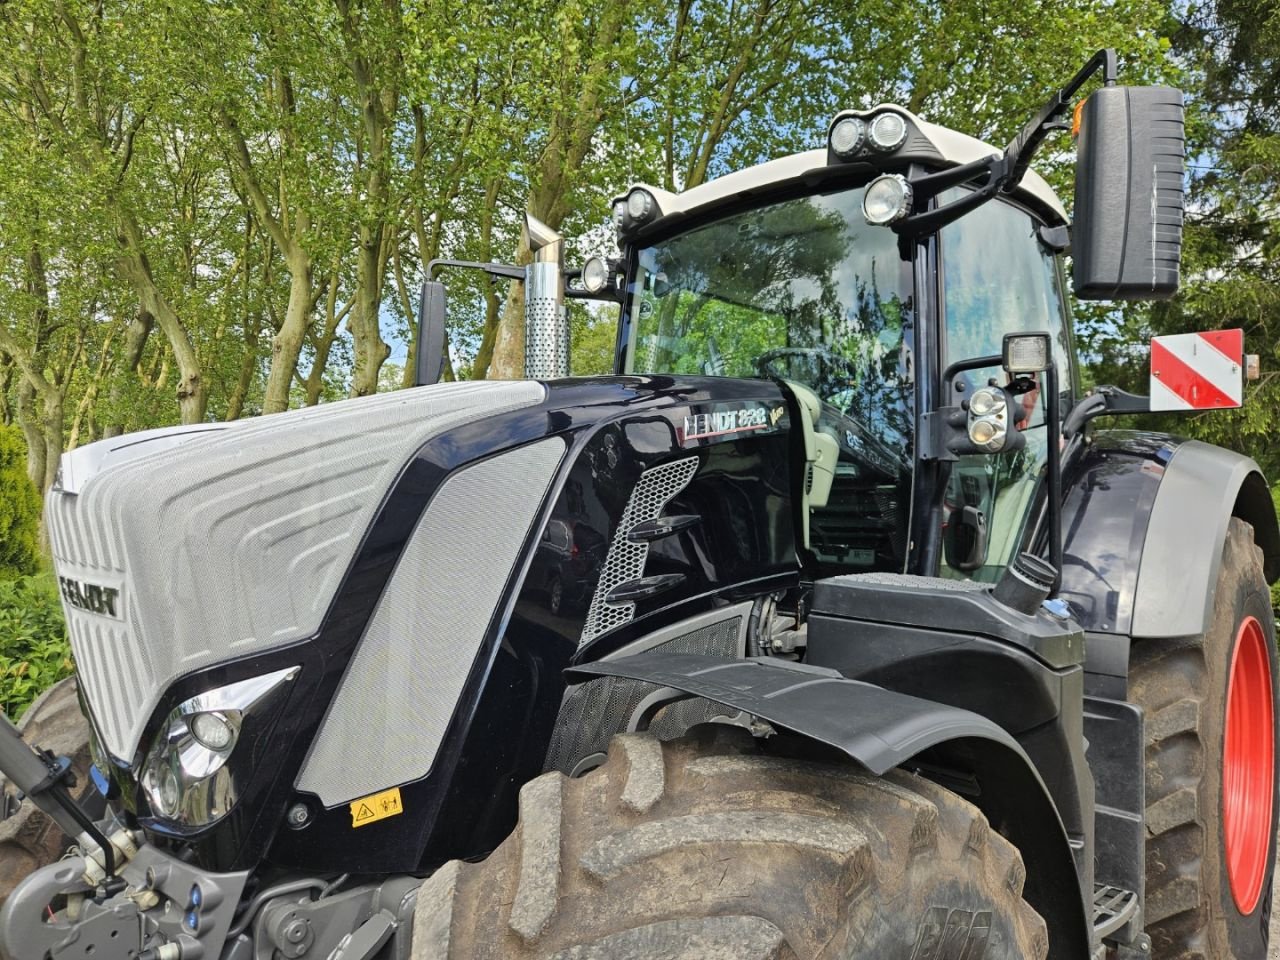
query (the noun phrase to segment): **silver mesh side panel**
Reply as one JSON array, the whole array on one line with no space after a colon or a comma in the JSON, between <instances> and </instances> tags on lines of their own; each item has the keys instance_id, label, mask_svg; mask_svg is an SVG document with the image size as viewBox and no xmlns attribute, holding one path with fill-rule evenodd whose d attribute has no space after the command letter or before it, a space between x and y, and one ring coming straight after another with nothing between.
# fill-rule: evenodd
<instances>
[{"instance_id":1,"label":"silver mesh side panel","mask_svg":"<svg viewBox=\"0 0 1280 960\"><path fill-rule=\"evenodd\" d=\"M669 501L689 484L697 470L699 460L696 455L646 470L639 478L613 537L585 622L579 646L584 645L599 636L632 620L635 613L635 603L609 604L604 599L614 587L642 576L649 549L647 542L636 543L629 540L627 534L635 524L656 519Z\"/></svg>"},{"instance_id":2,"label":"silver mesh side panel","mask_svg":"<svg viewBox=\"0 0 1280 960\"><path fill-rule=\"evenodd\" d=\"M581 758L606 751L610 738L624 729L632 714L643 698L657 689L655 685L625 678L601 677L569 687L564 696L545 764L545 771L558 770L568 775ZM745 616L738 614L646 648L646 652L699 654L734 659L743 656ZM729 715L737 712L704 699L690 699L667 706L654 719L649 730L663 740L680 736L691 727L717 716Z\"/></svg>"},{"instance_id":3,"label":"silver mesh side panel","mask_svg":"<svg viewBox=\"0 0 1280 960\"><path fill-rule=\"evenodd\" d=\"M79 495L52 491L46 500L46 519L57 572L62 577L119 591L114 617L64 604L71 641L87 701L99 724L106 748L119 759L132 759L146 719L164 689L182 674L222 661L265 650L314 634L381 500L414 451L427 440L459 424L542 401L546 390L534 382L435 385L238 422L157 451L158 444L128 450L129 437L100 442L114 449L105 466L78 485Z\"/></svg>"},{"instance_id":4,"label":"silver mesh side panel","mask_svg":"<svg viewBox=\"0 0 1280 960\"><path fill-rule=\"evenodd\" d=\"M502 593L566 446L554 438L481 462L452 475L433 498L394 571L297 780L297 788L317 794L327 807L420 778L428 773Z\"/></svg>"}]
</instances>

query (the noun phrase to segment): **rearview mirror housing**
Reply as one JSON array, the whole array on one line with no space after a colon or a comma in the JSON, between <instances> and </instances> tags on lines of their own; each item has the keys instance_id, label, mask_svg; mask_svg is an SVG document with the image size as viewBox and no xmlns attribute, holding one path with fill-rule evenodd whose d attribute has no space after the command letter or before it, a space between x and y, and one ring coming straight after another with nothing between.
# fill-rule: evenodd
<instances>
[{"instance_id":1,"label":"rearview mirror housing","mask_svg":"<svg viewBox=\"0 0 1280 960\"><path fill-rule=\"evenodd\" d=\"M443 283L433 280L423 282L419 306L415 375L415 385L420 386L438 383L443 373L445 337L446 297Z\"/></svg>"},{"instance_id":2,"label":"rearview mirror housing","mask_svg":"<svg viewBox=\"0 0 1280 960\"><path fill-rule=\"evenodd\" d=\"M1185 148L1182 92L1171 88L1108 86L1098 90L1083 103L1079 117L1078 154L1072 239L1075 296L1087 300L1167 299L1178 290L1183 214L1183 168Z\"/></svg>"}]
</instances>

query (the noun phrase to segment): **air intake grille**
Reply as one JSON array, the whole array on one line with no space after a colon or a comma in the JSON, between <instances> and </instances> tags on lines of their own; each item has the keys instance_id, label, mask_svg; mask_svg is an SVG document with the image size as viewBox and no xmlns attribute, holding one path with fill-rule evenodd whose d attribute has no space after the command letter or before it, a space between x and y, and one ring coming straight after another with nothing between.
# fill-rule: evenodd
<instances>
[{"instance_id":1,"label":"air intake grille","mask_svg":"<svg viewBox=\"0 0 1280 960\"><path fill-rule=\"evenodd\" d=\"M634 542L628 539L628 533L636 524L656 519L669 501L689 484L697 470L699 459L695 456L654 467L642 473L616 530L587 615L580 642L580 647L601 635L632 620L635 613L635 603L609 604L604 599L615 586L642 577L649 548L648 542Z\"/></svg>"},{"instance_id":2,"label":"air intake grille","mask_svg":"<svg viewBox=\"0 0 1280 960\"><path fill-rule=\"evenodd\" d=\"M606 750L609 740L624 729L633 712L643 699L658 688L652 684L618 677L601 677L572 686L565 692L544 769L570 773L580 759ZM672 654L683 653L722 657L728 659L741 658L743 651L743 616L733 616L648 648L647 652ZM658 714L650 729L660 739L669 739L679 736L692 726L715 717L735 713L728 708L703 699L691 699L672 704Z\"/></svg>"},{"instance_id":3,"label":"air intake grille","mask_svg":"<svg viewBox=\"0 0 1280 960\"><path fill-rule=\"evenodd\" d=\"M566 447L560 439L548 439L477 463L452 474L431 501L387 585L297 781L298 789L315 793L330 807L428 774L470 672L537 511Z\"/></svg>"}]
</instances>

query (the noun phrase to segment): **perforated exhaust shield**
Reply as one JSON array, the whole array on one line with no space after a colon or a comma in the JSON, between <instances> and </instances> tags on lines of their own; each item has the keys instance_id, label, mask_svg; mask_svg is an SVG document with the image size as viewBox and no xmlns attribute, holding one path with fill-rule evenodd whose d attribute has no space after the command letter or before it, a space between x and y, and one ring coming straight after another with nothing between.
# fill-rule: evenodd
<instances>
[{"instance_id":1,"label":"perforated exhaust shield","mask_svg":"<svg viewBox=\"0 0 1280 960\"><path fill-rule=\"evenodd\" d=\"M455 426L543 401L546 389L537 382L440 384L239 422L152 453L142 441L135 451L117 450L108 465L79 485L79 494L51 491L46 503L47 525L82 687L108 751L123 760L132 760L145 722L165 688L183 674L223 661L270 649L314 634L381 500L413 453L427 440Z\"/></svg>"}]
</instances>

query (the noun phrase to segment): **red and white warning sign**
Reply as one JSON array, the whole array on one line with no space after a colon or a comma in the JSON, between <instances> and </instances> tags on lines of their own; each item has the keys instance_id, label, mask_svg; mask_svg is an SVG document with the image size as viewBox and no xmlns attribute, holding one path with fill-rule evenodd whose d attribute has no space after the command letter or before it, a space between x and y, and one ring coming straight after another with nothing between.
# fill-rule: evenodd
<instances>
[{"instance_id":1,"label":"red and white warning sign","mask_svg":"<svg viewBox=\"0 0 1280 960\"><path fill-rule=\"evenodd\" d=\"M1228 330L1154 337L1151 343L1150 407L1154 411L1200 410L1241 407L1243 392L1243 329Z\"/></svg>"}]
</instances>

